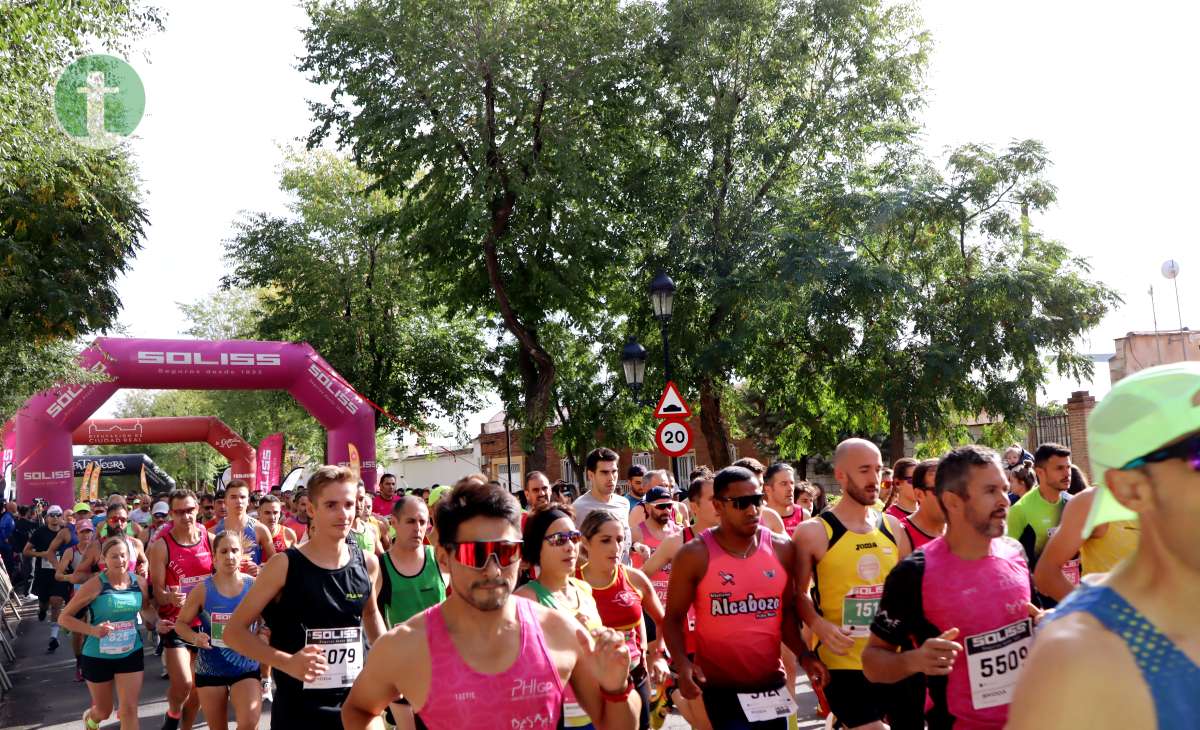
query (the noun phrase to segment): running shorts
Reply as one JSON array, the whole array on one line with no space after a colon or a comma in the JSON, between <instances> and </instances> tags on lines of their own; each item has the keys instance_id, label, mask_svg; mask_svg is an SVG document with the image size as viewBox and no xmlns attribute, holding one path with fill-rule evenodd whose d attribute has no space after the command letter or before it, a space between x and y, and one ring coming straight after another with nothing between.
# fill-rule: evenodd
<instances>
[{"instance_id":1,"label":"running shorts","mask_svg":"<svg viewBox=\"0 0 1200 730\"><path fill-rule=\"evenodd\" d=\"M112 681L115 675L120 674L138 673L144 671L144 655L142 649L131 652L128 656L115 659L103 659L84 655L80 657L81 674L86 681L94 683L104 683Z\"/></svg>"},{"instance_id":2,"label":"running shorts","mask_svg":"<svg viewBox=\"0 0 1200 730\"><path fill-rule=\"evenodd\" d=\"M261 681L261 675L259 669L254 670L237 675L208 675L196 673L195 678L195 687L231 687L244 680L252 679L257 682Z\"/></svg>"},{"instance_id":3,"label":"running shorts","mask_svg":"<svg viewBox=\"0 0 1200 730\"><path fill-rule=\"evenodd\" d=\"M785 716L764 722L750 722L745 715L738 697L740 690L707 686L702 689L702 699L712 727L721 730L786 730L789 726L789 718Z\"/></svg>"}]
</instances>

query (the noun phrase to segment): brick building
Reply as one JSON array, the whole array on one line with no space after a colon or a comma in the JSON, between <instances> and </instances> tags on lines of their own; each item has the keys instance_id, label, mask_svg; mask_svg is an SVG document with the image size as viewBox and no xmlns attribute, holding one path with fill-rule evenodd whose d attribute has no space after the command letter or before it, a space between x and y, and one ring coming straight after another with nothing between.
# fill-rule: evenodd
<instances>
[{"instance_id":1,"label":"brick building","mask_svg":"<svg viewBox=\"0 0 1200 730\"><path fill-rule=\"evenodd\" d=\"M527 455L521 451L523 432L514 429L509 431L506 445L504 415L502 411L483 425L478 439L481 468L491 477L504 482L511 458L512 485L519 490L525 469ZM558 452L553 443L553 437L556 427L551 425L542 435L546 445L547 461L547 475L552 483L560 479L571 483L579 481L570 472L567 458ZM689 419L693 441L693 450L679 458L679 470L684 479L696 465L707 463L707 443L701 431L698 418ZM670 469L670 460L656 451L636 453L627 448L619 450L622 482L626 468L634 462L648 469ZM731 461L746 456L759 458L759 454L749 439L736 439Z\"/></svg>"}]
</instances>

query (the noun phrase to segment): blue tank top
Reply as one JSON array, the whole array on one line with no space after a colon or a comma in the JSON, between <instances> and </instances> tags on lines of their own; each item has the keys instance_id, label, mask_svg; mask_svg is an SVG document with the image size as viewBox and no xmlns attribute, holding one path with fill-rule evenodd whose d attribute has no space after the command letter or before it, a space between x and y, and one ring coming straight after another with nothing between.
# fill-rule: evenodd
<instances>
[{"instance_id":1,"label":"blue tank top","mask_svg":"<svg viewBox=\"0 0 1200 730\"><path fill-rule=\"evenodd\" d=\"M1124 639L1153 697L1159 730L1170 730L1192 726L1200 712L1200 668L1119 594L1107 586L1089 586L1085 584L1077 588L1055 609L1051 621L1074 612L1087 612L1106 628Z\"/></svg>"},{"instance_id":2,"label":"blue tank top","mask_svg":"<svg viewBox=\"0 0 1200 730\"><path fill-rule=\"evenodd\" d=\"M113 629L104 637L86 636L82 653L89 657L101 659L121 659L143 649L138 617L142 606L143 597L136 575L130 575L130 585L123 589L114 588L109 582L107 574L102 571L99 575L101 591L89 606L89 623L96 626L106 621L112 623Z\"/></svg>"},{"instance_id":3,"label":"blue tank top","mask_svg":"<svg viewBox=\"0 0 1200 730\"><path fill-rule=\"evenodd\" d=\"M243 530L243 550L255 564L261 565L262 560L261 547L258 543L257 535L255 530L256 520L248 517L247 522ZM214 534L219 534L225 530L223 517L217 524L214 529ZM247 550L247 546L251 546Z\"/></svg>"},{"instance_id":4,"label":"blue tank top","mask_svg":"<svg viewBox=\"0 0 1200 730\"><path fill-rule=\"evenodd\" d=\"M237 596L227 597L221 594L216 587L213 576L205 580L205 598L204 605L200 614L201 630L210 636L210 643L215 648L199 650L197 661L197 675L229 677L258 671L259 663L240 654L225 646L223 636L225 624L233 612L245 596L253 583L252 579L243 576L241 592Z\"/></svg>"}]
</instances>

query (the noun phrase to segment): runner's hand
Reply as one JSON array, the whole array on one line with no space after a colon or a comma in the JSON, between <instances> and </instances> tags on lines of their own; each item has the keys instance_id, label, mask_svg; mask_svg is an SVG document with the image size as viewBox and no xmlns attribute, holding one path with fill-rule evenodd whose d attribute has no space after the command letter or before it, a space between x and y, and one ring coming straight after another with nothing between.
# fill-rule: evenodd
<instances>
[{"instance_id":1,"label":"runner's hand","mask_svg":"<svg viewBox=\"0 0 1200 730\"><path fill-rule=\"evenodd\" d=\"M174 630L175 623L174 619L160 618L157 623L156 628L157 632L162 635L168 634Z\"/></svg>"},{"instance_id":2,"label":"runner's hand","mask_svg":"<svg viewBox=\"0 0 1200 730\"><path fill-rule=\"evenodd\" d=\"M105 621L95 625L94 636L98 638L102 638L108 635L112 631L113 627L111 623L107 621Z\"/></svg>"},{"instance_id":3,"label":"runner's hand","mask_svg":"<svg viewBox=\"0 0 1200 730\"><path fill-rule=\"evenodd\" d=\"M825 687L830 678L829 671L825 664L814 654L807 654L799 658L799 664L809 678L810 683L814 689L820 689Z\"/></svg>"},{"instance_id":4,"label":"runner's hand","mask_svg":"<svg viewBox=\"0 0 1200 730\"><path fill-rule=\"evenodd\" d=\"M649 678L652 685L657 686L663 684L670 675L670 668L665 658L660 656L651 663L649 669Z\"/></svg>"},{"instance_id":5,"label":"runner's hand","mask_svg":"<svg viewBox=\"0 0 1200 730\"><path fill-rule=\"evenodd\" d=\"M642 543L634 543L632 546L632 550L645 559L649 559L652 554L652 550L646 545Z\"/></svg>"},{"instance_id":6,"label":"runner's hand","mask_svg":"<svg viewBox=\"0 0 1200 730\"><path fill-rule=\"evenodd\" d=\"M951 672L957 654L963 650L963 646L953 640L959 635L959 629L952 628L938 636L928 639L917 649L911 653L915 666L916 671L930 676L947 675Z\"/></svg>"},{"instance_id":7,"label":"runner's hand","mask_svg":"<svg viewBox=\"0 0 1200 730\"><path fill-rule=\"evenodd\" d=\"M259 573L259 565L250 560L248 561L243 561L239 569L241 573L248 575L252 577L257 577Z\"/></svg>"},{"instance_id":8,"label":"runner's hand","mask_svg":"<svg viewBox=\"0 0 1200 730\"><path fill-rule=\"evenodd\" d=\"M293 655L280 668L289 675L302 682L310 682L314 681L328 670L328 665L321 649L312 645L307 645Z\"/></svg>"},{"instance_id":9,"label":"runner's hand","mask_svg":"<svg viewBox=\"0 0 1200 730\"><path fill-rule=\"evenodd\" d=\"M692 662L684 658L679 662L678 679L678 685L682 696L687 699L692 700L699 698L701 694L701 685L705 684L706 680L700 668Z\"/></svg>"},{"instance_id":10,"label":"runner's hand","mask_svg":"<svg viewBox=\"0 0 1200 730\"><path fill-rule=\"evenodd\" d=\"M171 587L166 593L168 600L168 606L182 607L186 598L185 594L177 587Z\"/></svg>"},{"instance_id":11,"label":"runner's hand","mask_svg":"<svg viewBox=\"0 0 1200 730\"><path fill-rule=\"evenodd\" d=\"M1044 610L1040 609L1028 601L1026 604L1028 610L1029 616L1032 620L1035 628L1046 618L1051 614L1052 610Z\"/></svg>"},{"instance_id":12,"label":"runner's hand","mask_svg":"<svg viewBox=\"0 0 1200 730\"><path fill-rule=\"evenodd\" d=\"M210 649L212 648L210 636L203 632L197 632L196 637L192 644L197 647L203 649Z\"/></svg>"},{"instance_id":13,"label":"runner's hand","mask_svg":"<svg viewBox=\"0 0 1200 730\"><path fill-rule=\"evenodd\" d=\"M839 655L846 655L854 647L854 640L850 635L849 630L837 626L823 618L818 618L811 628L823 645L833 653Z\"/></svg>"},{"instance_id":14,"label":"runner's hand","mask_svg":"<svg viewBox=\"0 0 1200 730\"><path fill-rule=\"evenodd\" d=\"M594 649L586 633L580 629L576 631L577 638L583 648L585 659L592 662L593 670L601 688L607 691L617 687L613 694L621 693L627 685L630 668L630 655L623 636L620 632L603 627L592 630L591 635L594 640Z\"/></svg>"}]
</instances>

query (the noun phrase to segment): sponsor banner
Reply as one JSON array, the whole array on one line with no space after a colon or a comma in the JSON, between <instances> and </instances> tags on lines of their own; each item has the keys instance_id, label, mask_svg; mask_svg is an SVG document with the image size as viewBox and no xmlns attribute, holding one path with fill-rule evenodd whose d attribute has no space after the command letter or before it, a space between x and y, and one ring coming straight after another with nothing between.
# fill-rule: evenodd
<instances>
[{"instance_id":1,"label":"sponsor banner","mask_svg":"<svg viewBox=\"0 0 1200 730\"><path fill-rule=\"evenodd\" d=\"M260 491L266 492L281 483L282 473L282 458L284 447L284 434L280 432L268 436L260 442L257 452L257 483Z\"/></svg>"}]
</instances>

